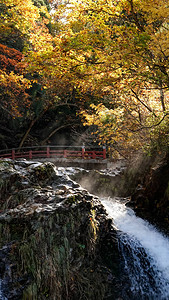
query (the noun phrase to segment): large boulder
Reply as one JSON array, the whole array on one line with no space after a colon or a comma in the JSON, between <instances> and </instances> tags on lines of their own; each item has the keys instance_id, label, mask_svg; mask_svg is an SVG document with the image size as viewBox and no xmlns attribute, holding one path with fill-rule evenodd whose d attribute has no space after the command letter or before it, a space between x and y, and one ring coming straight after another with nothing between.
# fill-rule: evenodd
<instances>
[{"instance_id":1,"label":"large boulder","mask_svg":"<svg viewBox=\"0 0 169 300\"><path fill-rule=\"evenodd\" d=\"M1 294L8 299L57 300L70 299L74 300L83 299L115 299L120 289L120 285L117 277L119 260L116 233L112 226L112 221L107 218L104 208L98 198L93 196L83 189L66 175L58 171L52 163L35 163L35 162L3 160L0 164L0 201L1 205L0 218L0 280Z\"/></svg>"}]
</instances>

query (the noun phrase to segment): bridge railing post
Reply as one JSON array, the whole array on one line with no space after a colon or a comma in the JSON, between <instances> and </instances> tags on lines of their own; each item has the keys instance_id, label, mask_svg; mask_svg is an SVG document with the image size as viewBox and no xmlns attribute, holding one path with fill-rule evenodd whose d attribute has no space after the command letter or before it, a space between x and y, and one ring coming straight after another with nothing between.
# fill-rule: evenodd
<instances>
[{"instance_id":1,"label":"bridge railing post","mask_svg":"<svg viewBox=\"0 0 169 300\"><path fill-rule=\"evenodd\" d=\"M103 159L106 159L106 146L103 146Z\"/></svg>"},{"instance_id":2,"label":"bridge railing post","mask_svg":"<svg viewBox=\"0 0 169 300\"><path fill-rule=\"evenodd\" d=\"M46 151L46 155L48 159L50 156L50 147L47 147Z\"/></svg>"},{"instance_id":3,"label":"bridge railing post","mask_svg":"<svg viewBox=\"0 0 169 300\"><path fill-rule=\"evenodd\" d=\"M15 149L12 149L12 158L14 161L15 157Z\"/></svg>"},{"instance_id":4,"label":"bridge railing post","mask_svg":"<svg viewBox=\"0 0 169 300\"><path fill-rule=\"evenodd\" d=\"M85 154L85 145L83 143L82 150L82 157L84 160Z\"/></svg>"},{"instance_id":5,"label":"bridge railing post","mask_svg":"<svg viewBox=\"0 0 169 300\"><path fill-rule=\"evenodd\" d=\"M67 150L64 150L64 155L63 155L65 159L67 156Z\"/></svg>"},{"instance_id":6,"label":"bridge railing post","mask_svg":"<svg viewBox=\"0 0 169 300\"><path fill-rule=\"evenodd\" d=\"M30 150L29 153L29 159L32 159L32 150Z\"/></svg>"}]
</instances>

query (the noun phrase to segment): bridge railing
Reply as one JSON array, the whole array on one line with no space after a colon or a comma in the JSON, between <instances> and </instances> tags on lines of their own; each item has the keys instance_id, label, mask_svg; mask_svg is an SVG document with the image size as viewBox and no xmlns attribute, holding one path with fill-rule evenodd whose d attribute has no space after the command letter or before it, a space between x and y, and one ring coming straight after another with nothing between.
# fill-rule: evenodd
<instances>
[{"instance_id":1,"label":"bridge railing","mask_svg":"<svg viewBox=\"0 0 169 300\"><path fill-rule=\"evenodd\" d=\"M0 152L0 159L6 159L4 158L15 159L22 158L31 159L36 158L34 159L41 158L60 158L77 159L75 158L84 159L106 159L106 149L104 146L102 150L86 150L84 146L80 147L79 146L75 147L70 147L63 148L63 146L35 146L33 147L23 148L21 149L17 148L2 150Z\"/></svg>"}]
</instances>

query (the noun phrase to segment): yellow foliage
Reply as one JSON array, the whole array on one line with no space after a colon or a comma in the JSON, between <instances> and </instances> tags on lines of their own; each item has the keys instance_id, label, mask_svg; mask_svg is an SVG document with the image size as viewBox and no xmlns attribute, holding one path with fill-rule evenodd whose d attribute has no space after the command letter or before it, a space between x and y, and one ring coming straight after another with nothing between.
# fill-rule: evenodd
<instances>
[{"instance_id":1,"label":"yellow foliage","mask_svg":"<svg viewBox=\"0 0 169 300\"><path fill-rule=\"evenodd\" d=\"M30 103L29 100L29 96L25 91L25 90L30 88L31 84L29 80L23 77L23 75L19 75L15 74L12 72L8 74L6 72L0 71L0 92L1 104L0 102L1 107L14 117L20 117L23 111L26 107L28 108Z\"/></svg>"},{"instance_id":2,"label":"yellow foliage","mask_svg":"<svg viewBox=\"0 0 169 300\"><path fill-rule=\"evenodd\" d=\"M1 3L5 5L7 9L7 14L5 13L6 14L1 13L1 20L5 19L6 26L11 24L12 23L17 28L24 34L28 32L28 30L32 29L36 21L40 18L39 9L35 6L34 6L32 1L30 0L25 1L19 0L2 0Z\"/></svg>"},{"instance_id":3,"label":"yellow foliage","mask_svg":"<svg viewBox=\"0 0 169 300\"><path fill-rule=\"evenodd\" d=\"M61 5L52 17L52 26L56 25L57 30L51 35L46 26L47 20L43 20L39 14L43 11L49 19L50 17L44 6L40 9L34 6L31 0L24 1L18 0L1 0L7 8L8 14L2 11L0 21L0 30L13 24L20 31L29 38L31 48L25 50L25 65L27 62L27 69L31 74L38 73L40 76L42 87L48 91L58 96L64 91L75 88L83 94L88 93L97 97L98 101L82 113L86 119L85 124L96 126L99 137L114 147L115 151L124 149L127 153L131 148L137 149L149 139L152 128L159 128L165 120L169 107L169 7L166 0L118 0L114 1L106 0L82 0L70 1L68 6Z\"/></svg>"}]
</instances>

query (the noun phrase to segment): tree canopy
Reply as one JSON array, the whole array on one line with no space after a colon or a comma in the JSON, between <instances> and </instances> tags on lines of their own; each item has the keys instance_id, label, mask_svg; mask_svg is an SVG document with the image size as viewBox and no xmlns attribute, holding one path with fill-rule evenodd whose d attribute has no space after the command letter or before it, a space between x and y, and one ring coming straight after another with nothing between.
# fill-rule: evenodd
<instances>
[{"instance_id":1,"label":"tree canopy","mask_svg":"<svg viewBox=\"0 0 169 300\"><path fill-rule=\"evenodd\" d=\"M78 107L85 125L92 126L101 143L106 143L116 154L127 155L133 150L150 147L160 151L161 148L168 148L169 63L169 6L167 1L163 0L156 1L148 0L119 0L113 1L105 0L90 1L84 0L70 1L64 5L62 1L37 1L3 0L1 5L0 30L3 54L1 50L1 90L4 94L5 82L10 75L18 83L18 91L22 89L22 97L17 93L14 102L9 84L8 98L11 108L15 106L16 112L16 98L22 99L23 104L28 99L25 95L29 92L30 85L34 86L38 84L43 92L43 97L39 98L43 108L40 113L54 106L67 101L66 94L72 95L75 90L78 95ZM13 57L8 56L6 46L13 50ZM15 35L15 42L9 42L7 38L11 35ZM16 59L16 50L21 51L21 60ZM22 41L19 49L17 45Z\"/></svg>"},{"instance_id":2,"label":"tree canopy","mask_svg":"<svg viewBox=\"0 0 169 300\"><path fill-rule=\"evenodd\" d=\"M75 64L73 69L81 88L89 89L102 98L97 105L91 105L91 110L84 112L88 124L95 124L98 129L98 133L102 141L104 140L118 151L137 149L145 145L149 144L163 134L164 140L167 147L167 140L168 130L167 126L168 120L168 101L169 75L168 71L169 63L168 32L169 26L169 7L167 1L136 1L132 0L120 1L103 1L76 1L70 12L68 25L70 34L67 38L67 54Z\"/></svg>"}]
</instances>

